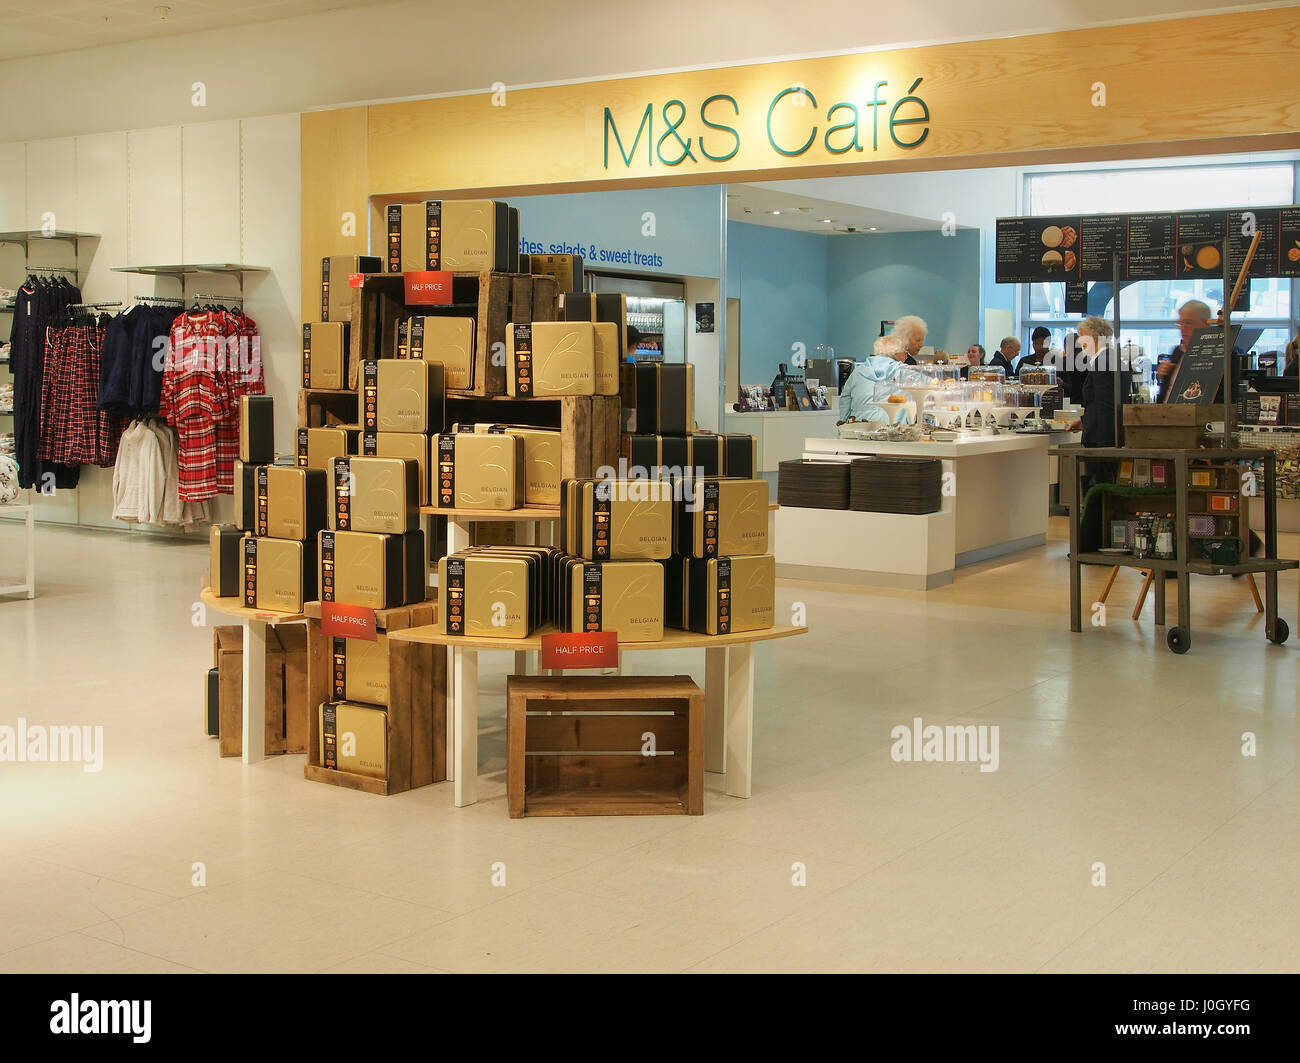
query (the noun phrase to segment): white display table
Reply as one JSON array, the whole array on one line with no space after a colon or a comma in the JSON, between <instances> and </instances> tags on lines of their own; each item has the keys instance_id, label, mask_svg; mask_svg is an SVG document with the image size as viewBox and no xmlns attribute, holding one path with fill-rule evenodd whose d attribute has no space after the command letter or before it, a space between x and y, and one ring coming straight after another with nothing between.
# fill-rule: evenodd
<instances>
[{"instance_id":1,"label":"white display table","mask_svg":"<svg viewBox=\"0 0 1300 1063\"><path fill-rule=\"evenodd\" d=\"M34 515L34 507L29 504L0 504L0 518L22 519L24 527L25 543L23 552L25 559L25 582L8 585L0 585L0 596L15 594L22 594L29 600L35 598L35 552L33 523Z\"/></svg>"},{"instance_id":2,"label":"white display table","mask_svg":"<svg viewBox=\"0 0 1300 1063\"><path fill-rule=\"evenodd\" d=\"M754 436L757 443L758 461L757 474L775 484L780 461L797 459L802 455L805 440L810 436L823 435L834 435L839 417L837 410L802 412L760 412L738 413L729 409L724 414L722 431L727 434L746 434Z\"/></svg>"},{"instance_id":3,"label":"white display table","mask_svg":"<svg viewBox=\"0 0 1300 1063\"><path fill-rule=\"evenodd\" d=\"M776 514L777 576L925 590L951 583L958 567L1045 544L1048 518L1047 500L1050 471L1048 447L1063 435L1019 435L1006 433L995 436L965 436L946 442L880 443L847 439L823 438L805 440L803 457L848 458L869 454L936 457L942 461L945 483L941 509L933 514L907 515L782 507Z\"/></svg>"}]
</instances>

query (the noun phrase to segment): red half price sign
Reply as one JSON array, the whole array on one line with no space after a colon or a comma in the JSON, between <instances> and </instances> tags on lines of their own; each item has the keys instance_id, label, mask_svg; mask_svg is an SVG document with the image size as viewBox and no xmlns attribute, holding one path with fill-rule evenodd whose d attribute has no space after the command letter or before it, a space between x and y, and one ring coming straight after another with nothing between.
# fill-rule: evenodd
<instances>
[{"instance_id":1,"label":"red half price sign","mask_svg":"<svg viewBox=\"0 0 1300 1063\"><path fill-rule=\"evenodd\" d=\"M362 288L365 274L360 273L350 273L348 277L348 283L350 288Z\"/></svg>"},{"instance_id":2,"label":"red half price sign","mask_svg":"<svg viewBox=\"0 0 1300 1063\"><path fill-rule=\"evenodd\" d=\"M450 271L415 271L404 273L405 303L409 305L450 305L452 301L452 284L453 276Z\"/></svg>"},{"instance_id":3,"label":"red half price sign","mask_svg":"<svg viewBox=\"0 0 1300 1063\"><path fill-rule=\"evenodd\" d=\"M593 669L616 668L619 662L617 632L592 632L588 633L543 635L541 642L541 667L545 669Z\"/></svg>"},{"instance_id":4,"label":"red half price sign","mask_svg":"<svg viewBox=\"0 0 1300 1063\"><path fill-rule=\"evenodd\" d=\"M338 604L330 602L321 602L321 628L323 636L359 639L369 641L377 641L377 627L375 610L371 608Z\"/></svg>"}]
</instances>

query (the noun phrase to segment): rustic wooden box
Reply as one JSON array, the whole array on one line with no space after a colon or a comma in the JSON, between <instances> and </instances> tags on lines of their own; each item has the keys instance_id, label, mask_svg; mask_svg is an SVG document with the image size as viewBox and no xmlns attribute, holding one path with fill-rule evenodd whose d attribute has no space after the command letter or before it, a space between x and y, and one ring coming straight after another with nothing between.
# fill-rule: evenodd
<instances>
[{"instance_id":1,"label":"rustic wooden box","mask_svg":"<svg viewBox=\"0 0 1300 1063\"><path fill-rule=\"evenodd\" d=\"M385 796L446 779L446 648L408 643L389 643L388 779L381 779L323 767L320 762L320 724L318 710L321 703L331 699L331 640L321 632L320 602L307 604L308 619L307 686L309 700L306 779ZM416 605L376 611L377 629L386 633L434 623L437 611L432 601Z\"/></svg>"},{"instance_id":2,"label":"rustic wooden box","mask_svg":"<svg viewBox=\"0 0 1300 1063\"><path fill-rule=\"evenodd\" d=\"M1123 406L1123 421L1125 428L1125 446L1132 448L1171 449L1196 449L1207 444L1204 426L1215 419L1213 409L1207 406L1191 404L1130 404Z\"/></svg>"},{"instance_id":3,"label":"rustic wooden box","mask_svg":"<svg viewBox=\"0 0 1300 1063\"><path fill-rule=\"evenodd\" d=\"M268 626L265 685L266 728L264 741L266 755L306 752L308 707L307 659L307 632L302 625ZM219 755L223 757L242 756L242 689L243 627L238 625L214 627L214 665L218 670L219 697L218 718Z\"/></svg>"},{"instance_id":4,"label":"rustic wooden box","mask_svg":"<svg viewBox=\"0 0 1300 1063\"><path fill-rule=\"evenodd\" d=\"M338 425L355 425L359 423L358 393L354 390L300 389L297 426L310 428L327 427Z\"/></svg>"},{"instance_id":5,"label":"rustic wooden box","mask_svg":"<svg viewBox=\"0 0 1300 1063\"><path fill-rule=\"evenodd\" d=\"M507 685L507 787L509 815L513 818L530 816L703 814L704 694L689 677L543 677L511 676ZM657 756L647 756L643 751L646 732L654 733Z\"/></svg>"},{"instance_id":6,"label":"rustic wooden box","mask_svg":"<svg viewBox=\"0 0 1300 1063\"><path fill-rule=\"evenodd\" d=\"M359 387L361 361L394 356L399 320L420 313L458 313L476 318L474 374L472 387L459 393L483 397L506 394L506 358L492 358L494 344L505 344L507 323L555 320L558 313L558 290L554 278L521 274L458 272L453 274L452 305L440 307L406 306L403 274L364 274L360 288L353 289L352 325L347 375L350 388Z\"/></svg>"},{"instance_id":7,"label":"rustic wooden box","mask_svg":"<svg viewBox=\"0 0 1300 1063\"><path fill-rule=\"evenodd\" d=\"M506 397L479 397L449 392L446 399L447 425L479 422L513 424L558 429L562 437L562 478L590 478L603 465L617 466L621 438L619 428L620 409L618 396L574 396L521 399Z\"/></svg>"}]
</instances>

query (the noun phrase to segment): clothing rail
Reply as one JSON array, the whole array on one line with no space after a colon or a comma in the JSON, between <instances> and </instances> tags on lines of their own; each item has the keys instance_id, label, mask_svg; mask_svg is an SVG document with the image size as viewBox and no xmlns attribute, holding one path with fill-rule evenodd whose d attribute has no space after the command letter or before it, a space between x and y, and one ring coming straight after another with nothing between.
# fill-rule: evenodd
<instances>
[{"instance_id":1,"label":"clothing rail","mask_svg":"<svg viewBox=\"0 0 1300 1063\"><path fill-rule=\"evenodd\" d=\"M184 306L184 300L176 297L170 297L148 296L137 295L133 297L134 301L141 303L154 303L164 305Z\"/></svg>"},{"instance_id":2,"label":"clothing rail","mask_svg":"<svg viewBox=\"0 0 1300 1063\"><path fill-rule=\"evenodd\" d=\"M234 296L211 293L203 293L192 293L188 298L188 302L195 302L208 301L218 303L237 303L241 304L244 301L242 296Z\"/></svg>"},{"instance_id":3,"label":"clothing rail","mask_svg":"<svg viewBox=\"0 0 1300 1063\"><path fill-rule=\"evenodd\" d=\"M119 307L123 305L119 300L114 302L80 303L69 304L69 308L74 309L105 309Z\"/></svg>"},{"instance_id":4,"label":"clothing rail","mask_svg":"<svg viewBox=\"0 0 1300 1063\"><path fill-rule=\"evenodd\" d=\"M50 272L55 273L68 273L75 274L79 272L76 267L44 266L26 266L25 268L28 273Z\"/></svg>"}]
</instances>

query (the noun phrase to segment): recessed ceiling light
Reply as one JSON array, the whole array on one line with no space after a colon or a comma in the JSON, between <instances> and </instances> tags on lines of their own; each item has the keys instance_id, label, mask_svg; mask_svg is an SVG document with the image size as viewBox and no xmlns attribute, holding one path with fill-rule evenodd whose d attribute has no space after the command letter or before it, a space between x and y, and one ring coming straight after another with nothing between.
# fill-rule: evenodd
<instances>
[{"instance_id":1,"label":"recessed ceiling light","mask_svg":"<svg viewBox=\"0 0 1300 1063\"><path fill-rule=\"evenodd\" d=\"M878 231L877 227L873 226L869 226L868 229L873 232Z\"/></svg>"},{"instance_id":2,"label":"recessed ceiling light","mask_svg":"<svg viewBox=\"0 0 1300 1063\"><path fill-rule=\"evenodd\" d=\"M831 224L833 219L827 218L823 219L822 218L822 222L826 224Z\"/></svg>"},{"instance_id":3,"label":"recessed ceiling light","mask_svg":"<svg viewBox=\"0 0 1300 1063\"><path fill-rule=\"evenodd\" d=\"M768 212L771 215L780 215L781 211L779 210L772 210Z\"/></svg>"}]
</instances>

